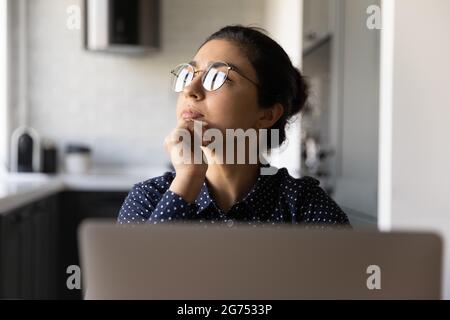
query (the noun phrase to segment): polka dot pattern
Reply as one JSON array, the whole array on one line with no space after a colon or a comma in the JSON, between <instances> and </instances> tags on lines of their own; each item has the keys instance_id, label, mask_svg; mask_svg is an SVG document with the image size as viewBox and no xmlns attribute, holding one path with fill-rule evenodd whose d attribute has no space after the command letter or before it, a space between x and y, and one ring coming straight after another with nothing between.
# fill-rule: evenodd
<instances>
[{"instance_id":1,"label":"polka dot pattern","mask_svg":"<svg viewBox=\"0 0 450 320\"><path fill-rule=\"evenodd\" d=\"M242 200L235 203L228 212L224 212L217 206L208 189L208 183L205 181L197 198L193 203L189 203L180 196L168 189L175 176L175 172L167 172L163 175L135 184L123 203L118 218L119 224L165 223L177 220L196 220L201 223L225 223L231 227L235 221L256 225L286 223L320 227L337 226L350 226L347 216L319 185L319 181L310 177L305 177L298 179L291 177L286 168L282 168L274 175L260 175L252 189Z\"/></svg>"}]
</instances>

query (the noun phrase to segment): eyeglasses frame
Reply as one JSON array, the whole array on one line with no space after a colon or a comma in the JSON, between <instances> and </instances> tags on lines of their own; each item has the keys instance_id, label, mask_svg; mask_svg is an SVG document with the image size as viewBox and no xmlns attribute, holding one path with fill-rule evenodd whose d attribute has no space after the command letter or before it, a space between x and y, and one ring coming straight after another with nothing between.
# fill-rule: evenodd
<instances>
[{"instance_id":1,"label":"eyeglasses frame","mask_svg":"<svg viewBox=\"0 0 450 320\"><path fill-rule=\"evenodd\" d=\"M195 66L194 66L190 63L182 63L178 65L172 70L171 69L171 74L177 77L179 75L174 72L182 66L189 66L193 68L194 72L194 78L197 73L204 71L202 78L202 85L205 90L210 91L210 92L215 91L221 88L228 78L229 76L229 71L231 70L235 72L245 79L246 79L252 83L257 87L260 88L259 84L253 80L243 74L234 66L224 61L212 61L206 70L196 70ZM221 85L217 88L213 90L209 90L204 87L203 84L204 77L213 66L213 65L217 63L223 63L226 67L227 71L225 79Z\"/></svg>"}]
</instances>

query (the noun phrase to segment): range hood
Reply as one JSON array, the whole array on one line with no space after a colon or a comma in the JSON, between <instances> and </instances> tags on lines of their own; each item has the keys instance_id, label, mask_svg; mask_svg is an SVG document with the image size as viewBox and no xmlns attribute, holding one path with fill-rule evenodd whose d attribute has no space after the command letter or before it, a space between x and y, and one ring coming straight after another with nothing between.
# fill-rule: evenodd
<instances>
[{"instance_id":1,"label":"range hood","mask_svg":"<svg viewBox=\"0 0 450 320\"><path fill-rule=\"evenodd\" d=\"M159 0L85 0L85 30L85 48L88 50L121 53L142 53L154 51L160 47L160 30L159 15L160 4Z\"/></svg>"}]
</instances>

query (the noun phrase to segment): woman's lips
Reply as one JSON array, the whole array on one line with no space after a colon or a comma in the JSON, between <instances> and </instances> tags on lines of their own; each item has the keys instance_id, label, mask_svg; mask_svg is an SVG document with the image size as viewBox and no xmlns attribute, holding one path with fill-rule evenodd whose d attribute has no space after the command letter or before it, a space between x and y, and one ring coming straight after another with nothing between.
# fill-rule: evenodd
<instances>
[{"instance_id":1,"label":"woman's lips","mask_svg":"<svg viewBox=\"0 0 450 320\"><path fill-rule=\"evenodd\" d=\"M183 111L181 115L183 119L198 119L203 117L204 115L196 111L190 110L186 110L188 111Z\"/></svg>"}]
</instances>

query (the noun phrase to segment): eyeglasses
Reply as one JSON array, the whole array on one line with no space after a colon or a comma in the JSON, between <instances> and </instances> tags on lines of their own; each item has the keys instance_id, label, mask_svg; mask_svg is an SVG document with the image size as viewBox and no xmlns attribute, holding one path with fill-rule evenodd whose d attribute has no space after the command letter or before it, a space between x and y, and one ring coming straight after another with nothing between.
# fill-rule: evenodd
<instances>
[{"instance_id":1,"label":"eyeglasses","mask_svg":"<svg viewBox=\"0 0 450 320\"><path fill-rule=\"evenodd\" d=\"M203 88L208 91L214 91L220 88L228 78L229 72L231 70L235 72L252 83L259 87L257 83L239 72L234 66L222 61L212 62L203 74L201 79L202 81ZM188 63L184 63L179 65L171 71L172 77L172 87L176 93L182 92L192 81L196 73L203 71L201 70L195 70L195 67Z\"/></svg>"}]
</instances>

